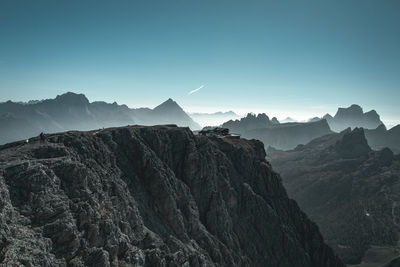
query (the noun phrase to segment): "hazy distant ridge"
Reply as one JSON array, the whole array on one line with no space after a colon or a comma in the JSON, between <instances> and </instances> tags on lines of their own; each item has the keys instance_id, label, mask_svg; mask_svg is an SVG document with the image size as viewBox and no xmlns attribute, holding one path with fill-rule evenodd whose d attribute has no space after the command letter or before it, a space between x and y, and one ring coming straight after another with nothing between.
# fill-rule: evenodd
<instances>
[{"instance_id":1,"label":"hazy distant ridge","mask_svg":"<svg viewBox=\"0 0 400 267\"><path fill-rule=\"evenodd\" d=\"M169 99L155 108L154 109L146 108L131 109L125 105L119 105L115 102L111 104L99 101L90 103L85 95L68 92L58 96L54 99L50 99L39 101L30 101L26 103L17 103L10 101L4 103L0 103L0 143L5 143L23 139L38 135L41 132L58 132L72 130L88 130L106 127L120 126L136 124L146 125L165 124L175 124L189 127L193 130L201 128L200 125L193 121L174 100Z\"/></svg>"}]
</instances>

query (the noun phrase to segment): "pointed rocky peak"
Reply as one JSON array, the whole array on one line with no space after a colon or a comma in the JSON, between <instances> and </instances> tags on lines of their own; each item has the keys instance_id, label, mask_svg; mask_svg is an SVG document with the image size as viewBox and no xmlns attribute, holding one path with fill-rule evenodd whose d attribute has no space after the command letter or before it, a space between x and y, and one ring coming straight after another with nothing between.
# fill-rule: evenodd
<instances>
[{"instance_id":1,"label":"pointed rocky peak","mask_svg":"<svg viewBox=\"0 0 400 267\"><path fill-rule=\"evenodd\" d=\"M333 118L333 117L328 113L326 114L321 118L328 120L334 119Z\"/></svg>"},{"instance_id":2,"label":"pointed rocky peak","mask_svg":"<svg viewBox=\"0 0 400 267\"><path fill-rule=\"evenodd\" d=\"M345 129L340 132L340 134L350 133L351 131L351 127L349 127Z\"/></svg>"},{"instance_id":3,"label":"pointed rocky peak","mask_svg":"<svg viewBox=\"0 0 400 267\"><path fill-rule=\"evenodd\" d=\"M361 108L362 107L356 104L352 104L351 106L346 109L351 110L353 110L357 112L361 111L362 113L363 111L363 109Z\"/></svg>"},{"instance_id":4,"label":"pointed rocky peak","mask_svg":"<svg viewBox=\"0 0 400 267\"><path fill-rule=\"evenodd\" d=\"M61 104L72 105L84 105L89 104L89 101L84 94L77 94L72 92L68 92L66 93L61 95L57 95L56 99L54 100Z\"/></svg>"},{"instance_id":5,"label":"pointed rocky peak","mask_svg":"<svg viewBox=\"0 0 400 267\"><path fill-rule=\"evenodd\" d=\"M229 115L237 116L238 115L234 112L232 111L228 111L226 112L222 112L222 114Z\"/></svg>"},{"instance_id":6,"label":"pointed rocky peak","mask_svg":"<svg viewBox=\"0 0 400 267\"><path fill-rule=\"evenodd\" d=\"M367 155L371 150L365 137L364 130L361 128L355 128L353 131L345 133L344 134L341 140L337 142L335 146L335 150L344 158L355 158Z\"/></svg>"},{"instance_id":7,"label":"pointed rocky peak","mask_svg":"<svg viewBox=\"0 0 400 267\"><path fill-rule=\"evenodd\" d=\"M379 117L378 113L374 110L371 110L365 113L366 114L373 116L378 116Z\"/></svg>"},{"instance_id":8,"label":"pointed rocky peak","mask_svg":"<svg viewBox=\"0 0 400 267\"><path fill-rule=\"evenodd\" d=\"M276 117L274 117L271 119L271 123L274 124L280 124L280 123Z\"/></svg>"},{"instance_id":9,"label":"pointed rocky peak","mask_svg":"<svg viewBox=\"0 0 400 267\"><path fill-rule=\"evenodd\" d=\"M183 109L172 99L170 98L164 102L153 109L156 111L175 111L180 110L178 111L183 111Z\"/></svg>"},{"instance_id":10,"label":"pointed rocky peak","mask_svg":"<svg viewBox=\"0 0 400 267\"><path fill-rule=\"evenodd\" d=\"M380 117L378 113L374 110L372 110L370 111L365 113L364 115L366 120L376 121L380 121Z\"/></svg>"},{"instance_id":11,"label":"pointed rocky peak","mask_svg":"<svg viewBox=\"0 0 400 267\"><path fill-rule=\"evenodd\" d=\"M308 122L309 125L318 125L322 127L324 127L328 129L329 129L329 131L331 130L328 123L326 119L321 119L319 120Z\"/></svg>"},{"instance_id":12,"label":"pointed rocky peak","mask_svg":"<svg viewBox=\"0 0 400 267\"><path fill-rule=\"evenodd\" d=\"M261 113L257 115L257 119L265 121L269 121L268 122L270 121L268 116L264 113Z\"/></svg>"},{"instance_id":13,"label":"pointed rocky peak","mask_svg":"<svg viewBox=\"0 0 400 267\"><path fill-rule=\"evenodd\" d=\"M296 120L290 117L289 117L285 118L285 119L281 121L281 123L285 123L296 122Z\"/></svg>"},{"instance_id":14,"label":"pointed rocky peak","mask_svg":"<svg viewBox=\"0 0 400 267\"><path fill-rule=\"evenodd\" d=\"M246 118L254 118L257 116L253 113L248 113L246 116Z\"/></svg>"}]
</instances>

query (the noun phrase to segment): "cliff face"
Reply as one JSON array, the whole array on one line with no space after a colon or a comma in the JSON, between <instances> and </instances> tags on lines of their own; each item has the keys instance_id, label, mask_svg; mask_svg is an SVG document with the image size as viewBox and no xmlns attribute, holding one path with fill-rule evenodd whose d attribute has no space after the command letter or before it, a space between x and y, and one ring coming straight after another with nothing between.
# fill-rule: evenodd
<instances>
[{"instance_id":1,"label":"cliff face","mask_svg":"<svg viewBox=\"0 0 400 267\"><path fill-rule=\"evenodd\" d=\"M290 197L296 200L301 208L317 223L326 241L346 263L360 263L365 253L371 246L390 247L397 247L400 217L400 156L394 156L392 151L387 148L377 151L372 151L368 145L362 129L357 128L352 131L349 129L339 134L327 135L316 139L308 144L289 151L268 151L268 155L271 159L272 166L282 175L283 183Z\"/></svg>"},{"instance_id":2,"label":"cliff face","mask_svg":"<svg viewBox=\"0 0 400 267\"><path fill-rule=\"evenodd\" d=\"M6 264L18 264L36 266L344 266L324 243L316 225L309 221L293 200L288 199L279 177L265 160L265 154L262 143L254 141L212 138L195 136L186 128L160 126L156 127L132 127L108 129L98 132L71 132L49 135L46 142L41 144L36 138L27 143L13 143L0 147L0 262Z\"/></svg>"}]
</instances>

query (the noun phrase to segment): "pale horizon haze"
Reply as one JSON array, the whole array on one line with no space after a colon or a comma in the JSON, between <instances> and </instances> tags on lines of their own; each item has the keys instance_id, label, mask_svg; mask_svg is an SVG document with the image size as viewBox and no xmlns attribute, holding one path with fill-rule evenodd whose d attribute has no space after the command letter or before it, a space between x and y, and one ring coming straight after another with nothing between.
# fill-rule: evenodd
<instances>
[{"instance_id":1,"label":"pale horizon haze","mask_svg":"<svg viewBox=\"0 0 400 267\"><path fill-rule=\"evenodd\" d=\"M59 1L2 0L0 5L0 102L51 98L68 91L85 94L91 101L98 100L126 104L130 107L154 107L169 98L175 99L187 112L211 112L232 110L239 114L265 112L268 116L282 119L288 116L301 120L327 113L334 115L338 107L347 107L352 104L359 104L366 112L374 108L389 127L400 123L400 0L348 0L328 1L306 0L261 1L257 0L185 1L180 0L128 1L83 0Z\"/></svg>"}]
</instances>

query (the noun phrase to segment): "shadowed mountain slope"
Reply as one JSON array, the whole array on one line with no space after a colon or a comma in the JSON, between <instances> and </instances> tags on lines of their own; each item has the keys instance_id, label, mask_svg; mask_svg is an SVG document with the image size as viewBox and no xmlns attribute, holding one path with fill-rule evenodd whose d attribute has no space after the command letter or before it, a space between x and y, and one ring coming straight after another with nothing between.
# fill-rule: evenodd
<instances>
[{"instance_id":1,"label":"shadowed mountain slope","mask_svg":"<svg viewBox=\"0 0 400 267\"><path fill-rule=\"evenodd\" d=\"M318 229L297 206L296 202L288 198L279 177L265 160L264 146L260 141L196 136L187 128L161 126L153 127L132 126L88 132L70 132L49 135L43 144L36 138L27 144L20 142L0 146L0 262L9 265L50 266L284 266L344 266L323 241Z\"/></svg>"},{"instance_id":2,"label":"shadowed mountain slope","mask_svg":"<svg viewBox=\"0 0 400 267\"><path fill-rule=\"evenodd\" d=\"M374 149L381 149L387 147L391 149L394 153L399 154L400 152L400 125L398 125L388 130L387 131L386 127L382 124L375 129L366 129L365 131L365 135L367 139L370 146Z\"/></svg>"},{"instance_id":3,"label":"shadowed mountain slope","mask_svg":"<svg viewBox=\"0 0 400 267\"><path fill-rule=\"evenodd\" d=\"M352 131L349 129L338 134L327 135L316 139L291 151L279 151L271 149L268 153L272 166L282 175L283 183L290 197L296 200L301 208L317 223L328 244L332 246L343 260L348 263L359 263L367 249L372 246L397 246L400 222L400 156L394 156L392 151L387 148L380 151L372 151L368 145L362 129L357 128Z\"/></svg>"}]
</instances>

